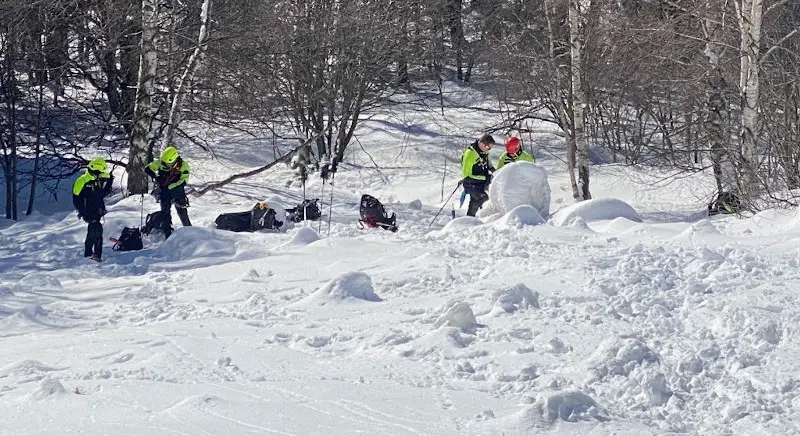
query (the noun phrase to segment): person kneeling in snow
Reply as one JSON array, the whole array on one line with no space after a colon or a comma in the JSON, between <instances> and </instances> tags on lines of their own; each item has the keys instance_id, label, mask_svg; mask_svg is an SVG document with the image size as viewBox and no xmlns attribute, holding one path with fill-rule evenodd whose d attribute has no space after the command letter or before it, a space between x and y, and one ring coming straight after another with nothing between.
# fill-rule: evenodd
<instances>
[{"instance_id":1,"label":"person kneeling in snow","mask_svg":"<svg viewBox=\"0 0 800 436\"><path fill-rule=\"evenodd\" d=\"M522 150L521 141L516 137L510 137L505 144L506 150L500 157L497 164L497 169L501 168L505 165L513 162L520 161L535 162L534 156Z\"/></svg>"},{"instance_id":2,"label":"person kneeling in snow","mask_svg":"<svg viewBox=\"0 0 800 436\"><path fill-rule=\"evenodd\" d=\"M163 217L168 225L164 236L169 238L172 228L171 207L173 203L183 226L191 226L187 210L189 203L185 190L185 186L189 176L190 165L182 160L177 149L170 145L163 152L160 159L149 164L145 171L147 175L154 179L157 184L159 200Z\"/></svg>"},{"instance_id":3,"label":"person kneeling in snow","mask_svg":"<svg viewBox=\"0 0 800 436\"><path fill-rule=\"evenodd\" d=\"M107 165L103 158L94 158L87 164L87 171L76 180L73 186L73 203L78 213L78 218L88 223L87 235L85 241L84 257L89 257L93 260L101 261L102 251L103 228L100 220L106 213L104 198L110 194L114 177L107 172Z\"/></svg>"},{"instance_id":4,"label":"person kneeling in snow","mask_svg":"<svg viewBox=\"0 0 800 436\"><path fill-rule=\"evenodd\" d=\"M470 196L470 200L467 213L468 216L475 216L477 212L488 199L488 195L486 192L491 181L491 176L494 171L494 168L489 160L488 154L495 142L491 135L485 133L479 140L472 143L462 154L462 184L466 193Z\"/></svg>"}]
</instances>

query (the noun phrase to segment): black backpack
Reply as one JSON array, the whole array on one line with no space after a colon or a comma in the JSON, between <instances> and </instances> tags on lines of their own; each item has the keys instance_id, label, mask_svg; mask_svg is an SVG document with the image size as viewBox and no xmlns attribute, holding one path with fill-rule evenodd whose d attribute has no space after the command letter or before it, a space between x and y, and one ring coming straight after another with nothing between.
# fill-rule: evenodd
<instances>
[{"instance_id":1,"label":"black backpack","mask_svg":"<svg viewBox=\"0 0 800 436\"><path fill-rule=\"evenodd\" d=\"M143 247L142 235L139 228L135 228L125 227L122 231L119 239L109 238L112 243L113 243L112 250L117 251L126 251L141 250Z\"/></svg>"},{"instance_id":2,"label":"black backpack","mask_svg":"<svg viewBox=\"0 0 800 436\"><path fill-rule=\"evenodd\" d=\"M250 224L251 230L255 231L265 229L279 229L283 224L283 222L276 220L276 212L274 209L270 208L268 204L264 202L258 202L253 208L251 212L251 220Z\"/></svg>"},{"instance_id":3,"label":"black backpack","mask_svg":"<svg viewBox=\"0 0 800 436\"><path fill-rule=\"evenodd\" d=\"M304 220L317 220L321 218L322 214L318 204L319 199L305 199L301 204L294 208L287 209L287 219L288 219L294 222L300 222Z\"/></svg>"},{"instance_id":4,"label":"black backpack","mask_svg":"<svg viewBox=\"0 0 800 436\"><path fill-rule=\"evenodd\" d=\"M388 216L382 204L374 197L367 194L363 194L360 203L360 218L359 223L362 227L380 227L395 232L398 230L396 223L396 216L393 212L391 216Z\"/></svg>"},{"instance_id":5,"label":"black backpack","mask_svg":"<svg viewBox=\"0 0 800 436\"><path fill-rule=\"evenodd\" d=\"M167 233L168 230L171 230L169 225L164 215L161 211L157 211L147 215L144 228L142 229L142 233L146 235L150 235L155 229L163 233Z\"/></svg>"},{"instance_id":6,"label":"black backpack","mask_svg":"<svg viewBox=\"0 0 800 436\"><path fill-rule=\"evenodd\" d=\"M218 216L215 221L216 228L236 232L243 232L252 231L251 224L251 218L252 214L249 210L245 212L226 213Z\"/></svg>"}]
</instances>

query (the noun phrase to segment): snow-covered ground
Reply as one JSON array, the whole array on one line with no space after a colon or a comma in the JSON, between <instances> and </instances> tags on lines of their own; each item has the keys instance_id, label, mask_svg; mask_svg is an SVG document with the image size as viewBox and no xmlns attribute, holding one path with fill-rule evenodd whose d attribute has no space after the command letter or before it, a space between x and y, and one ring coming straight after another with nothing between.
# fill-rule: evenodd
<instances>
[{"instance_id":1,"label":"snow-covered ground","mask_svg":"<svg viewBox=\"0 0 800 436\"><path fill-rule=\"evenodd\" d=\"M539 225L535 209L518 206L503 216L449 218L452 203L443 201L457 185L460 149L501 116L473 90L452 88L446 114L410 105L372 116L356 133L367 154L355 143L335 179L331 224L315 222L274 233L234 234L212 228L219 213L248 210L258 200L277 198L290 207L300 202L302 190L284 167L191 200L192 228L179 228L167 242L149 241L141 252L116 253L107 248L104 264L89 263L81 257L85 227L71 211L34 216L15 224L0 220L0 435L10 435L496 435L800 434L799 332L800 218L792 211L766 211L751 217L702 217L713 183L701 176L663 180L666 175L613 165L592 167L593 204L574 206L555 137L523 138L547 174L551 192L550 221ZM218 161L190 147L184 153L195 171L191 183L197 186L272 160L272 146L219 133ZM358 199L365 192L375 196L398 215L399 232L357 229ZM139 225L139 197L110 200L105 236L117 236L123 227ZM316 176L306 187L311 199L324 192ZM331 186L325 185L323 207L328 215ZM146 213L157 209L151 198L145 198ZM429 226L441 205L445 211Z\"/></svg>"}]
</instances>

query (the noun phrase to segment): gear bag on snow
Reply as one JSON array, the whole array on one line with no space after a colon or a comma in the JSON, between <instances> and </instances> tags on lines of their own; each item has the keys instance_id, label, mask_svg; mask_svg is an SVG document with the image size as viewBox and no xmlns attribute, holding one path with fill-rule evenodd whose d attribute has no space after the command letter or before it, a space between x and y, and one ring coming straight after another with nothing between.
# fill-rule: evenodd
<instances>
[{"instance_id":1,"label":"gear bag on snow","mask_svg":"<svg viewBox=\"0 0 800 436\"><path fill-rule=\"evenodd\" d=\"M711 216L719 214L734 214L738 212L742 205L740 200L735 193L727 191L719 192L708 206L708 216Z\"/></svg>"},{"instance_id":2,"label":"gear bag on snow","mask_svg":"<svg viewBox=\"0 0 800 436\"><path fill-rule=\"evenodd\" d=\"M149 235L155 230L165 233L170 230L170 226L163 212L157 211L147 215L142 233L146 235Z\"/></svg>"},{"instance_id":3,"label":"gear bag on snow","mask_svg":"<svg viewBox=\"0 0 800 436\"><path fill-rule=\"evenodd\" d=\"M139 228L124 227L119 238L118 239L110 238L109 239L113 244L112 249L115 251L126 251L141 250L143 247L142 235Z\"/></svg>"},{"instance_id":4,"label":"gear bag on snow","mask_svg":"<svg viewBox=\"0 0 800 436\"><path fill-rule=\"evenodd\" d=\"M236 232L247 232L252 231L251 226L251 219L252 213L250 211L243 212L225 213L218 216L215 220L216 228Z\"/></svg>"},{"instance_id":5,"label":"gear bag on snow","mask_svg":"<svg viewBox=\"0 0 800 436\"><path fill-rule=\"evenodd\" d=\"M321 218L322 214L318 204L319 199L305 199L301 204L294 208L287 209L287 219L293 222L300 222L304 220L317 220Z\"/></svg>"},{"instance_id":6,"label":"gear bag on snow","mask_svg":"<svg viewBox=\"0 0 800 436\"><path fill-rule=\"evenodd\" d=\"M396 223L396 216L393 212L391 216L388 216L382 204L374 197L367 194L363 194L360 203L360 217L359 224L363 227L373 228L374 227L380 227L395 232L398 230Z\"/></svg>"},{"instance_id":7,"label":"gear bag on snow","mask_svg":"<svg viewBox=\"0 0 800 436\"><path fill-rule=\"evenodd\" d=\"M276 211L270 207L266 202L258 202L253 208L251 214L251 229L254 231L265 229L279 229L283 224L283 222L276 220Z\"/></svg>"}]
</instances>

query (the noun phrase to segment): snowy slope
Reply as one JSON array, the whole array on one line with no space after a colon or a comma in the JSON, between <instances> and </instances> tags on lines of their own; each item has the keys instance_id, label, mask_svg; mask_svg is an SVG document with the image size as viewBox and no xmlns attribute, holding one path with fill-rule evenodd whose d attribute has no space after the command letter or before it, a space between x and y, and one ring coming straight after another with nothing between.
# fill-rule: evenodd
<instances>
[{"instance_id":1,"label":"snowy slope","mask_svg":"<svg viewBox=\"0 0 800 436\"><path fill-rule=\"evenodd\" d=\"M616 198L629 204L642 221L622 207L615 218L607 200L600 210L581 211L563 222L539 223L523 210L485 220L443 214L429 227L442 202L442 176L446 159L444 198L457 186L460 148L499 115L473 91L451 88L451 100L473 109L450 108L445 114L408 105L373 115L356 134L370 156L356 145L336 176L330 235L327 222L298 225L281 233L234 234L211 228L218 213L250 209L255 201L277 196L290 206L302 199L302 190L285 167L191 200L194 228L179 228L167 242L149 241L141 252L111 253L103 264L87 264L80 255L85 228L72 213L41 214L15 224L0 223L0 432L11 435L215 435L219 434L338 435L496 435L799 434L800 387L795 366L800 350L797 342L800 220L793 211L768 211L749 218L698 219L706 201L697 194L711 183L701 176L647 187L634 182L662 176L612 165L592 168L595 197ZM221 142L220 161L187 147L198 185L268 161L273 154L266 142L244 147L229 139ZM355 225L360 194L371 193L398 214L399 232L359 230ZM559 158L533 147L538 163L546 168L552 192L551 213L571 206L571 192ZM106 237L139 222L139 197L111 203L106 221ZM309 198L324 189L316 177L306 186ZM324 213L329 211L330 184L325 186ZM543 135L534 142L551 146L553 139ZM145 197L147 212L158 207Z\"/></svg>"}]
</instances>

